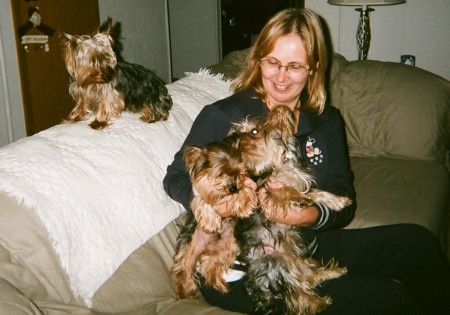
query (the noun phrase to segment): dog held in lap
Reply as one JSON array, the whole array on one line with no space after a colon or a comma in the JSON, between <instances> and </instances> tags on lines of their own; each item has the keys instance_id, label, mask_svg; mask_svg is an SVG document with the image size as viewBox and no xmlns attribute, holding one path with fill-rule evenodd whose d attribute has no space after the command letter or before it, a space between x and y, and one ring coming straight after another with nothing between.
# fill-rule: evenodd
<instances>
[{"instance_id":1,"label":"dog held in lap","mask_svg":"<svg viewBox=\"0 0 450 315\"><path fill-rule=\"evenodd\" d=\"M94 129L104 129L125 110L141 113L140 120L150 123L162 120L167 120L172 104L172 99L164 83L156 74L140 65L119 61L113 48L114 42L112 35L114 26L111 18L108 18L92 36L63 34L63 53L65 64L71 78L69 92L77 104L64 122L72 123L83 120L92 113L96 118L89 125Z\"/></svg>"},{"instance_id":2,"label":"dog held in lap","mask_svg":"<svg viewBox=\"0 0 450 315\"><path fill-rule=\"evenodd\" d=\"M296 227L267 219L264 213L271 213L270 217L284 216L288 211L302 211L302 208L318 202L338 212L351 203L350 199L342 197L314 188L314 178L303 163L294 134L294 119L293 114L288 107L280 105L272 109L267 117L243 121L233 125L226 140L219 146L221 150L233 152L233 160L238 161L240 171L230 172L218 171L218 168L228 169L229 159L224 157L218 164L200 163L196 171L192 172L192 160L200 160L186 151L185 158L194 188L194 199L191 204L193 214L179 235L174 262L171 271L175 281L178 298L190 298L195 296L198 282L197 272L205 279L205 283L224 293L229 290L222 276L237 260L245 266L244 286L248 293L253 296L257 314L316 314L332 303L331 298L319 296L314 288L324 281L341 276L347 271L332 261L325 265L311 258L307 246ZM235 216L221 219L221 224L215 224L213 229L203 229L205 218L197 214L204 211L211 216L215 215L213 205L227 198L227 204L232 204L229 200L243 198L249 194L245 208L233 210ZM203 178L210 188L201 193L195 192L199 178L200 169L210 175ZM251 178L256 182L257 190L264 188L266 193L259 194L244 184L242 176ZM217 181L224 187L222 195L211 199L207 194L216 192ZM282 187L273 190L268 183L272 182L283 183ZM236 182L236 174L240 174L239 184L228 184ZM205 155L211 156L207 149ZM255 193L258 201L254 201Z\"/></svg>"},{"instance_id":3,"label":"dog held in lap","mask_svg":"<svg viewBox=\"0 0 450 315\"><path fill-rule=\"evenodd\" d=\"M178 237L174 263L171 269L171 273L175 281L176 290L178 298L194 298L197 291L197 266L206 282L223 292L227 292L227 285L222 276L234 262L238 251L237 245L234 238L234 217L223 219L216 212L215 205L225 202L231 208L235 217L247 217L251 215L258 204L258 199L255 191L245 185L245 179L248 175L239 153L239 152L226 141L222 143L212 143L202 147L187 147L184 152L184 159L193 184L194 196L191 202L192 213L188 213L188 218Z\"/></svg>"}]
</instances>

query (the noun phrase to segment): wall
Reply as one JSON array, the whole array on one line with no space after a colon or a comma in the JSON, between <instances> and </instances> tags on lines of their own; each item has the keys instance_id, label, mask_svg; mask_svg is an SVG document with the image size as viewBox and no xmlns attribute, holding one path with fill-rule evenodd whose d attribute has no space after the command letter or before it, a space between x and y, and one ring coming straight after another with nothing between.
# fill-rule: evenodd
<instances>
[{"instance_id":1,"label":"wall","mask_svg":"<svg viewBox=\"0 0 450 315\"><path fill-rule=\"evenodd\" d=\"M167 0L154 0L150 1L146 0L99 0L100 20L102 21L106 20L108 16L121 23L121 41L123 48L121 54L125 61L140 64L152 70L167 83L171 82L171 70L169 50L169 34Z\"/></svg>"},{"instance_id":2,"label":"wall","mask_svg":"<svg viewBox=\"0 0 450 315\"><path fill-rule=\"evenodd\" d=\"M219 0L126 0L99 0L100 18L103 22L109 15L121 23L122 39L123 50L122 55L126 61L141 64L154 71L167 83L171 82L173 78L182 78L185 72L198 70L203 67L217 63L220 59L220 26L218 22L220 18Z\"/></svg>"},{"instance_id":3,"label":"wall","mask_svg":"<svg viewBox=\"0 0 450 315\"><path fill-rule=\"evenodd\" d=\"M450 40L448 31L450 30L450 0L442 0L425 1L421 0L406 0L405 4L386 6L374 6L375 11L370 13L372 37L368 59L399 62L401 54L410 54L416 56L416 66L430 71L450 80ZM356 12L352 6L337 6L328 4L326 0L305 0L305 7L312 9L322 16L327 21L332 38L335 51L343 55L349 60L357 60L356 31L360 12Z\"/></svg>"},{"instance_id":4,"label":"wall","mask_svg":"<svg viewBox=\"0 0 450 315\"><path fill-rule=\"evenodd\" d=\"M190 72L197 71L201 68L218 63L221 57L220 13L220 0L168 0L169 6L170 35L171 41L172 78L183 78L185 72Z\"/></svg>"}]
</instances>

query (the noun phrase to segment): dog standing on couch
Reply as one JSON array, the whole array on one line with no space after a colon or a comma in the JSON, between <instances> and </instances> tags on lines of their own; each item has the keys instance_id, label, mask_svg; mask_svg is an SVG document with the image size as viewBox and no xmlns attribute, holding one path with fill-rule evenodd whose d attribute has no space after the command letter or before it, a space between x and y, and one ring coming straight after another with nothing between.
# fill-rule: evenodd
<instances>
[{"instance_id":1,"label":"dog standing on couch","mask_svg":"<svg viewBox=\"0 0 450 315\"><path fill-rule=\"evenodd\" d=\"M301 211L302 207L317 203L321 203L337 211L350 204L350 200L313 188L314 178L301 162L296 140L293 135L294 125L293 114L287 106L276 106L266 118L249 120L233 125L223 147L217 152L212 153L205 149L203 158L195 157L188 152L185 156L185 161L193 183L195 198L202 198L209 201L212 205L248 192L243 185L229 185L234 177L231 169L240 169L234 174L241 174L254 179L259 189L264 189L266 193L260 193L257 207L252 207L249 217L247 207L244 215L223 219L212 234L201 229L202 223L194 221L196 216L191 214L178 239L174 263L171 271L174 278L178 298L193 297L197 287L197 272L205 279L205 283L224 293L229 290L222 276L236 260L244 264L246 271L244 285L248 293L254 298L257 314L315 314L331 304L330 297L321 297L313 289L323 281L341 276L347 271L332 262L325 265L309 257L307 247L298 231L295 227L266 219L265 213L281 216L288 211ZM230 150L230 145L234 150L239 167L229 167L230 158L216 159L218 163L211 163L210 159L216 156L225 157L224 148ZM280 182L284 185L277 189L271 189L270 182ZM213 212L210 207L203 206L193 211ZM195 193L200 181L203 188L201 194ZM221 187L227 189L216 189L219 181ZM199 204L196 200L191 205ZM214 273L209 270L221 271ZM217 195L217 190L223 193ZM236 215L240 212L233 210Z\"/></svg>"},{"instance_id":2,"label":"dog standing on couch","mask_svg":"<svg viewBox=\"0 0 450 315\"><path fill-rule=\"evenodd\" d=\"M113 49L114 41L112 36L113 26L112 18L108 18L98 29L96 33L91 36L87 35L76 36L67 34L62 35L64 45L63 52L65 64L71 78L69 93L77 103L65 121L70 123L83 120L92 112L96 118L89 125L94 129L102 129L106 127L125 110L141 113L140 120L150 123L167 119L172 105L172 99L164 83L156 74L140 65L119 61Z\"/></svg>"}]
</instances>

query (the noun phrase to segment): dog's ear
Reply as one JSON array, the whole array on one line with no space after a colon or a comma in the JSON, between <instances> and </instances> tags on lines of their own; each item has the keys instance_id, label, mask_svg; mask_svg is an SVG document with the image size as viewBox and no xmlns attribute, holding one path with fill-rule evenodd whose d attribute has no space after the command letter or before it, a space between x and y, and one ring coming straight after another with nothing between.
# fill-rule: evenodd
<instances>
[{"instance_id":1,"label":"dog's ear","mask_svg":"<svg viewBox=\"0 0 450 315\"><path fill-rule=\"evenodd\" d=\"M60 35L60 43L62 47L64 55L65 54L67 54L70 49L70 45L69 47L71 41L74 36L64 33Z\"/></svg>"},{"instance_id":2,"label":"dog's ear","mask_svg":"<svg viewBox=\"0 0 450 315\"><path fill-rule=\"evenodd\" d=\"M69 34L65 33L63 33L60 35L61 41L64 44L71 40L73 36Z\"/></svg>"},{"instance_id":3,"label":"dog's ear","mask_svg":"<svg viewBox=\"0 0 450 315\"><path fill-rule=\"evenodd\" d=\"M76 64L73 56L73 52L76 48L78 44L78 40L76 36L69 35L69 34L64 33L60 35L61 39L61 43L63 55L64 62L69 73L72 77L74 75Z\"/></svg>"},{"instance_id":4,"label":"dog's ear","mask_svg":"<svg viewBox=\"0 0 450 315\"><path fill-rule=\"evenodd\" d=\"M223 140L224 144L228 145L231 148L235 148L236 150L239 146L240 139L240 135L238 131L232 127L231 128L225 139Z\"/></svg>"},{"instance_id":5,"label":"dog's ear","mask_svg":"<svg viewBox=\"0 0 450 315\"><path fill-rule=\"evenodd\" d=\"M101 24L98 29L97 32L92 35L93 37L97 34L101 34L107 36L108 40L109 40L112 47L113 47L118 59L123 60L123 58L117 54L122 50L120 40L121 26L120 22L113 22L113 19L109 16L106 21Z\"/></svg>"},{"instance_id":6,"label":"dog's ear","mask_svg":"<svg viewBox=\"0 0 450 315\"><path fill-rule=\"evenodd\" d=\"M60 40L62 47L63 45L63 49L68 50L74 50L77 46L79 42L79 37L65 33L62 33L60 36L61 42Z\"/></svg>"},{"instance_id":7,"label":"dog's ear","mask_svg":"<svg viewBox=\"0 0 450 315\"><path fill-rule=\"evenodd\" d=\"M103 33L107 35L110 35L112 32L114 27L112 18L110 17L108 17L107 20L100 25L97 31L97 33Z\"/></svg>"},{"instance_id":8,"label":"dog's ear","mask_svg":"<svg viewBox=\"0 0 450 315\"><path fill-rule=\"evenodd\" d=\"M275 128L280 130L282 135L283 140L285 141L294 134L294 125L295 121L294 114L290 109L290 108L284 105L278 105L273 108L267 118L265 122L267 128Z\"/></svg>"},{"instance_id":9,"label":"dog's ear","mask_svg":"<svg viewBox=\"0 0 450 315\"><path fill-rule=\"evenodd\" d=\"M187 169L191 177L192 178L196 176L200 170L204 168L204 166L207 162L206 155L202 149L198 147L194 146L189 146L184 149L184 155L183 155L186 166Z\"/></svg>"}]
</instances>

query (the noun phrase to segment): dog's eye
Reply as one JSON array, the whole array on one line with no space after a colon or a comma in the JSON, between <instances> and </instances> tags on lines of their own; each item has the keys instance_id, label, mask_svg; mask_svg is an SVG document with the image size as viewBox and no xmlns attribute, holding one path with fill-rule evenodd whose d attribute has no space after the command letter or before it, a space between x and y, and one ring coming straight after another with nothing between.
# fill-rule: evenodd
<instances>
[{"instance_id":1,"label":"dog's eye","mask_svg":"<svg viewBox=\"0 0 450 315\"><path fill-rule=\"evenodd\" d=\"M258 133L258 129L257 128L253 128L255 129L252 129L250 133L253 135L256 135Z\"/></svg>"},{"instance_id":2,"label":"dog's eye","mask_svg":"<svg viewBox=\"0 0 450 315\"><path fill-rule=\"evenodd\" d=\"M237 192L238 190L236 185L234 184L229 187L229 192L232 193L232 194Z\"/></svg>"}]
</instances>

